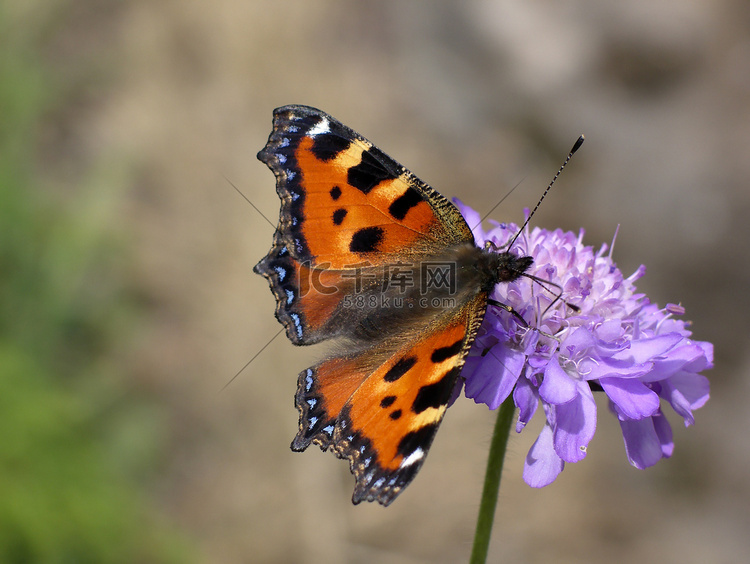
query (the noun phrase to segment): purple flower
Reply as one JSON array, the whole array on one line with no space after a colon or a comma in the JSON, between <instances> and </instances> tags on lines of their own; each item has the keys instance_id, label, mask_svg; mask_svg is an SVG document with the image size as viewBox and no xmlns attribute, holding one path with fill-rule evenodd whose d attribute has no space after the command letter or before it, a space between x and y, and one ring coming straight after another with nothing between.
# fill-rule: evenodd
<instances>
[{"instance_id":1,"label":"purple flower","mask_svg":"<svg viewBox=\"0 0 750 564\"><path fill-rule=\"evenodd\" d=\"M608 398L610 411L619 419L629 463L642 470L673 453L672 430L662 411L662 404L669 404L688 426L694 423L693 410L703 406L709 398L709 382L700 372L713 367L713 344L690 339L689 323L675 318L685 312L681 306L670 304L661 309L636 291L634 282L646 272L643 266L625 279L604 244L598 252L582 243L583 233L526 229L513 245L513 252L534 257L534 263L527 273L554 284L537 283L523 277L511 283L498 284L490 298L512 307L528 324L527 328L501 308L490 306L461 376L465 379L465 395L495 410L511 393L519 412L516 431L520 433L541 405L547 422L525 459L524 480L533 487L543 487L556 479L566 463L582 461L596 429L597 412L593 391L603 391ZM477 246L489 241L502 248L520 229L514 224L499 224L485 233L478 212L454 200L473 230ZM556 297L562 289L562 300Z\"/></svg>"}]
</instances>

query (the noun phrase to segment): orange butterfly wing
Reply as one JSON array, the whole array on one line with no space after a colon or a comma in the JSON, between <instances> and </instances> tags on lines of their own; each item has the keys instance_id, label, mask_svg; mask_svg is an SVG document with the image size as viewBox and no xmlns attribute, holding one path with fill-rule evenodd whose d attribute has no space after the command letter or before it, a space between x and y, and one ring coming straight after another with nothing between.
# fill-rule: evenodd
<instances>
[{"instance_id":1,"label":"orange butterfly wing","mask_svg":"<svg viewBox=\"0 0 750 564\"><path fill-rule=\"evenodd\" d=\"M411 481L421 466L444 414L476 332L481 323L486 305L486 295L480 295L457 312L438 318L421 339L407 343L382 364L373 370L363 363L363 355L334 357L300 373L296 402L300 413L300 430L292 445L293 450L302 451L313 441L325 450L331 447L338 457L348 459L356 481L353 502L378 500L382 505L389 505Z\"/></svg>"},{"instance_id":2,"label":"orange butterfly wing","mask_svg":"<svg viewBox=\"0 0 750 564\"><path fill-rule=\"evenodd\" d=\"M407 293L402 309L389 306L354 307L348 300L359 292L376 298L390 279L390 265L406 262L413 265L429 259L456 259L449 249L475 249L472 233L457 209L442 196L352 130L321 111L303 106L285 106L274 111L274 127L266 146L257 156L275 173L281 204L280 218L272 248L254 269L268 279L277 301L276 314L294 345L310 344L329 339L345 342L344 351L300 373L296 401L300 416L300 428L291 448L302 451L312 442L349 460L356 482L353 502L365 500L389 504L415 476L431 443L484 314L489 290L468 284L452 295L455 306L447 309L418 307L416 292ZM419 279L417 266L408 271Z\"/></svg>"},{"instance_id":3,"label":"orange butterfly wing","mask_svg":"<svg viewBox=\"0 0 750 564\"><path fill-rule=\"evenodd\" d=\"M473 234L454 205L355 132L319 110L303 106L285 106L274 111L274 127L267 144L257 156L275 173L281 204L280 218L271 251L255 266L255 271L268 279L277 301L276 316L285 327L289 338L296 344L310 344L335 336L342 327L334 321L333 314L342 297L354 282L345 276L364 262L373 265L390 263L396 258L428 253L461 242L473 243Z\"/></svg>"}]
</instances>

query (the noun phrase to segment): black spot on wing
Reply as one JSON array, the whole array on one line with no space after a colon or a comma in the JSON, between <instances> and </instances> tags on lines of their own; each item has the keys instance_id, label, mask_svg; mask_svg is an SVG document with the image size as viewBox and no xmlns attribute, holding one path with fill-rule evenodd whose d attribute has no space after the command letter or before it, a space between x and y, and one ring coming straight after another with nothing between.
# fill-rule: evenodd
<instances>
[{"instance_id":1,"label":"black spot on wing","mask_svg":"<svg viewBox=\"0 0 750 564\"><path fill-rule=\"evenodd\" d=\"M398 409L389 414L389 417L393 420L398 420L402 415L402 410Z\"/></svg>"},{"instance_id":2,"label":"black spot on wing","mask_svg":"<svg viewBox=\"0 0 750 564\"><path fill-rule=\"evenodd\" d=\"M347 214L347 210L343 208L338 208L333 214L332 218L335 225L340 225L343 221Z\"/></svg>"},{"instance_id":3,"label":"black spot on wing","mask_svg":"<svg viewBox=\"0 0 750 564\"><path fill-rule=\"evenodd\" d=\"M431 361L434 363L439 363L444 361L449 358L457 355L462 351L464 338L463 337L451 345L435 349L431 356Z\"/></svg>"},{"instance_id":4,"label":"black spot on wing","mask_svg":"<svg viewBox=\"0 0 750 564\"><path fill-rule=\"evenodd\" d=\"M378 246L382 240L384 235L383 229L374 225L373 227L362 228L353 234L349 247L351 252L360 253L369 253L378 251Z\"/></svg>"},{"instance_id":5,"label":"black spot on wing","mask_svg":"<svg viewBox=\"0 0 750 564\"><path fill-rule=\"evenodd\" d=\"M406 357L400 359L384 376L384 380L387 382L393 382L399 379L415 365L417 361L417 357Z\"/></svg>"},{"instance_id":6,"label":"black spot on wing","mask_svg":"<svg viewBox=\"0 0 750 564\"><path fill-rule=\"evenodd\" d=\"M341 195L341 190L339 186L334 186L329 192L331 197L334 201L338 199Z\"/></svg>"},{"instance_id":7,"label":"black spot on wing","mask_svg":"<svg viewBox=\"0 0 750 564\"><path fill-rule=\"evenodd\" d=\"M420 413L429 408L437 408L447 404L451 396L452 391L459 373L460 369L454 368L449 371L438 381L421 387L419 390L411 408L414 413Z\"/></svg>"},{"instance_id":8,"label":"black spot on wing","mask_svg":"<svg viewBox=\"0 0 750 564\"><path fill-rule=\"evenodd\" d=\"M416 189L409 187L404 193L393 201L389 207L389 212L395 219L402 220L404 219L411 208L412 208L424 200L421 195Z\"/></svg>"},{"instance_id":9,"label":"black spot on wing","mask_svg":"<svg viewBox=\"0 0 750 564\"><path fill-rule=\"evenodd\" d=\"M421 447L426 453L438 428L438 423L433 423L422 427L414 431L407 433L401 440L396 451L405 458Z\"/></svg>"},{"instance_id":10,"label":"black spot on wing","mask_svg":"<svg viewBox=\"0 0 750 564\"><path fill-rule=\"evenodd\" d=\"M392 396L387 396L382 399L379 405L383 408L387 408L391 406L395 401L397 399L396 396L390 395Z\"/></svg>"},{"instance_id":11,"label":"black spot on wing","mask_svg":"<svg viewBox=\"0 0 750 564\"><path fill-rule=\"evenodd\" d=\"M314 137L313 144L311 150L317 159L324 161L329 161L333 159L340 153L349 148L350 142L348 139L332 133L327 133L323 134L319 134Z\"/></svg>"},{"instance_id":12,"label":"black spot on wing","mask_svg":"<svg viewBox=\"0 0 750 564\"><path fill-rule=\"evenodd\" d=\"M362 153L361 162L357 165L352 167L348 170L347 181L352 186L367 194L382 181L396 178L397 176L388 171L373 155L382 155L381 152L372 148Z\"/></svg>"}]
</instances>

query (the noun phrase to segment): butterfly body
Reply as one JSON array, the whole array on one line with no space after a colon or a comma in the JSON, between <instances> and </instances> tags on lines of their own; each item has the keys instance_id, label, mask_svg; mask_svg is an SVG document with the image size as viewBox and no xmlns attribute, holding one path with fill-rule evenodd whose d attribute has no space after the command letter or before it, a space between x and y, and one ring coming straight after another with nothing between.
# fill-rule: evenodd
<instances>
[{"instance_id":1,"label":"butterfly body","mask_svg":"<svg viewBox=\"0 0 750 564\"><path fill-rule=\"evenodd\" d=\"M358 134L321 111L304 106L285 106L274 111L274 127L268 142L258 156L275 173L281 204L280 218L271 250L255 267L256 272L266 277L277 300L276 315L293 344L304 345L327 341L333 346L326 359L300 373L295 401L300 415L299 431L291 446L297 452L314 443L348 461L356 480L353 502L376 500L387 506L409 484L421 465L447 407L467 355L484 316L490 294L497 283L517 279L531 264L532 258L476 247L472 232L455 206Z\"/></svg>"}]
</instances>

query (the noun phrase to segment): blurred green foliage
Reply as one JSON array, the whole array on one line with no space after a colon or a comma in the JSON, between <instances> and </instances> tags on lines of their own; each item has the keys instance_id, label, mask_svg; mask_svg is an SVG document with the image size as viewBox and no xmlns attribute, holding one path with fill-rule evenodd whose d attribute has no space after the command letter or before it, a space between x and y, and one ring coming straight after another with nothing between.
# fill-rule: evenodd
<instances>
[{"instance_id":1,"label":"blurred green foliage","mask_svg":"<svg viewBox=\"0 0 750 564\"><path fill-rule=\"evenodd\" d=\"M59 175L42 150L45 126L51 115L58 115L75 102L74 88L69 88L65 75L50 62L48 50L65 6L59 2L0 4L0 563L79 563L188 562L188 542L159 516L148 500L147 480L154 477L164 424L155 405L128 386L120 362L135 317L131 294L122 281L127 260L122 241L113 227L112 195L123 182L103 166L86 165L87 170Z\"/></svg>"}]
</instances>

